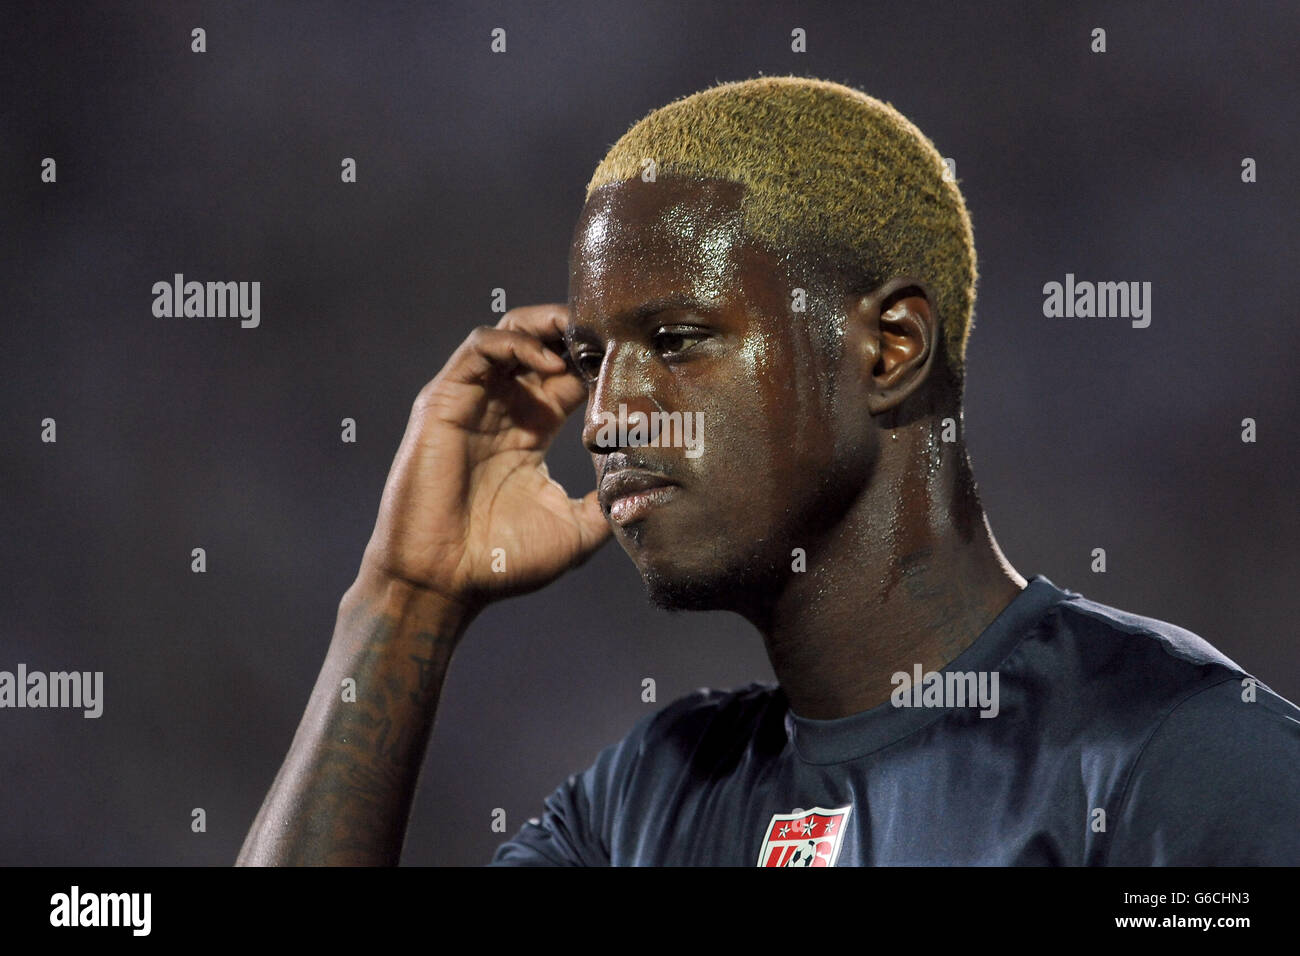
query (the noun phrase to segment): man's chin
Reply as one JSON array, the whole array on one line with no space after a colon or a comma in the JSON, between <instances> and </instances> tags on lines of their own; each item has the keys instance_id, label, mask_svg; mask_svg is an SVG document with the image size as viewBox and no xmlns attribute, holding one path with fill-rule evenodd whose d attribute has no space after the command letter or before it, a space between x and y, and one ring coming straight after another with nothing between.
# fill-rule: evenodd
<instances>
[{"instance_id":1,"label":"man's chin","mask_svg":"<svg viewBox=\"0 0 1300 956\"><path fill-rule=\"evenodd\" d=\"M720 587L714 582L706 579L674 577L670 578L649 575L644 577L648 598L658 608L670 611L700 611L729 609L735 597L734 591Z\"/></svg>"},{"instance_id":2,"label":"man's chin","mask_svg":"<svg viewBox=\"0 0 1300 956\"><path fill-rule=\"evenodd\" d=\"M770 598L779 587L774 568L758 568L753 565L728 569L697 571L651 569L641 571L648 598L658 608L671 611L704 611L727 610L742 612L750 608L764 595Z\"/></svg>"}]
</instances>

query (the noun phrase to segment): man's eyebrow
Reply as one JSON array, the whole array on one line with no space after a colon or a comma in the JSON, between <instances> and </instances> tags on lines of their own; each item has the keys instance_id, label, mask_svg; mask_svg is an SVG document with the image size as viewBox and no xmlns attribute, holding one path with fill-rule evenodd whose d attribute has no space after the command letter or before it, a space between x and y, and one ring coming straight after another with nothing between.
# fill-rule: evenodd
<instances>
[{"instance_id":1,"label":"man's eyebrow","mask_svg":"<svg viewBox=\"0 0 1300 956\"><path fill-rule=\"evenodd\" d=\"M652 299L615 315L611 319L612 324L636 325L657 314L668 311L715 311L721 307L721 300L711 299L703 299L690 295L674 295ZM579 338L597 339L599 335L592 326L576 323L566 327L564 333L566 345Z\"/></svg>"}]
</instances>

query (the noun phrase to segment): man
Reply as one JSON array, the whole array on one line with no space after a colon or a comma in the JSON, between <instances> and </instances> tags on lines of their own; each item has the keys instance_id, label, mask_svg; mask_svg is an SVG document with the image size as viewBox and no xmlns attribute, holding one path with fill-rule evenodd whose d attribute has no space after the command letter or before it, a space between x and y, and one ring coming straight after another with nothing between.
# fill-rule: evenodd
<instances>
[{"instance_id":1,"label":"man","mask_svg":"<svg viewBox=\"0 0 1300 956\"><path fill-rule=\"evenodd\" d=\"M240 855L240 863L396 863L445 668L472 619L488 602L534 590L585 561L612 533L641 571L652 599L667 609L732 609L762 633L779 685L695 693L646 718L547 799L544 813L496 851L493 864L693 864L787 866L894 864L1203 864L1300 863L1300 712L1191 632L1086 600L1039 575L1027 581L1002 556L982 512L959 429L976 274L970 224L960 193L931 142L891 107L841 85L785 76L721 85L657 109L623 135L594 173L571 246L570 305L515 308L494 328L477 328L417 397L357 579L341 601L337 629L304 719ZM546 474L544 453L563 422L582 402L598 488L576 501Z\"/></svg>"}]
</instances>

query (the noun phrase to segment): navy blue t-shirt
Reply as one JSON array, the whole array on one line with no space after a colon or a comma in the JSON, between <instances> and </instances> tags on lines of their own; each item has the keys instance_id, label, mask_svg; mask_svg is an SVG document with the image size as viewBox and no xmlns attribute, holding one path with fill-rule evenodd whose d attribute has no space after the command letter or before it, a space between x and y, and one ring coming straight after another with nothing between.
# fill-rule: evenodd
<instances>
[{"instance_id":1,"label":"navy blue t-shirt","mask_svg":"<svg viewBox=\"0 0 1300 956\"><path fill-rule=\"evenodd\" d=\"M779 686L755 683L734 691L701 689L640 720L622 741L603 750L589 770L572 776L545 801L545 811L499 847L489 865L1216 865L1300 865L1300 709L1267 688L1197 635L1174 625L1092 602L1037 575L976 641L924 686L950 696L926 699L899 679L895 698L865 712L834 720L810 720L792 713ZM996 707L975 703L976 683L949 679L949 675L984 675L984 691L996 690ZM952 695L963 686L971 693L964 701Z\"/></svg>"}]
</instances>

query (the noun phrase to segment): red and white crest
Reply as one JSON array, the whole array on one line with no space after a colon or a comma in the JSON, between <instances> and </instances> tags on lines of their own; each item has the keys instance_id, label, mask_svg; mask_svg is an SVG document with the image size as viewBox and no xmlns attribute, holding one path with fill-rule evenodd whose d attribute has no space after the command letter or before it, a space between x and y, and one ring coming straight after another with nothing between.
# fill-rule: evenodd
<instances>
[{"instance_id":1,"label":"red and white crest","mask_svg":"<svg viewBox=\"0 0 1300 956\"><path fill-rule=\"evenodd\" d=\"M815 807L809 810L799 810L786 814L774 814L769 824L762 846L757 865L761 867L834 867L841 848L852 805L838 809L826 809Z\"/></svg>"}]
</instances>

